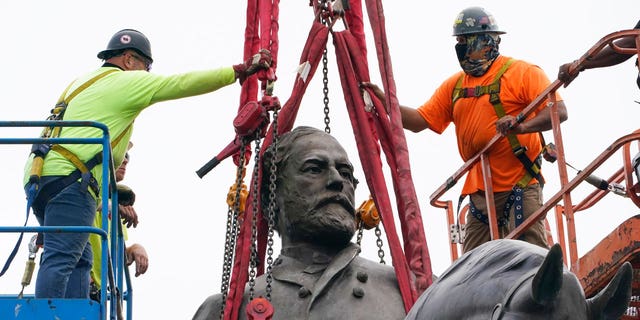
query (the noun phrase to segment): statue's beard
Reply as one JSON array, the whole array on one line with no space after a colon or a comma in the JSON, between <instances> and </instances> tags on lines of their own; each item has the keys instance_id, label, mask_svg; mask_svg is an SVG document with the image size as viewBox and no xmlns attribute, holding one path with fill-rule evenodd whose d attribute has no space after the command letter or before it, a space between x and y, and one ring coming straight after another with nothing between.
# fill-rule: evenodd
<instances>
[{"instance_id":1,"label":"statue's beard","mask_svg":"<svg viewBox=\"0 0 640 320\"><path fill-rule=\"evenodd\" d=\"M333 205L333 208L324 208L321 212L313 210L307 215L293 221L289 221L286 231L292 241L300 241L328 247L345 247L351 240L356 230L356 226L353 214L346 211L344 208Z\"/></svg>"}]
</instances>

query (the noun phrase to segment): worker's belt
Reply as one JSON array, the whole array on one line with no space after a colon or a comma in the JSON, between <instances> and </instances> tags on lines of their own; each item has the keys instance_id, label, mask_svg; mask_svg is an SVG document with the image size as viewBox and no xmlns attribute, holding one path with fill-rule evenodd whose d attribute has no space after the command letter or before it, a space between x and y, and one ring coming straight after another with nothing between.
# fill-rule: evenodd
<instances>
[{"instance_id":1,"label":"worker's belt","mask_svg":"<svg viewBox=\"0 0 640 320\"><path fill-rule=\"evenodd\" d=\"M506 226L510 218L510 211L513 206L515 206L514 209L515 227L517 227L524 221L523 204L523 189L516 185L513 187L512 191L507 200L504 207L503 212L501 217L498 217L498 227ZM480 210L476 208L472 201L469 201L469 210L470 214L483 223L489 225L488 216Z\"/></svg>"},{"instance_id":2,"label":"worker's belt","mask_svg":"<svg viewBox=\"0 0 640 320\"><path fill-rule=\"evenodd\" d=\"M102 151L95 155L95 156L85 163L85 165L89 170L83 174L79 169L75 169L72 173L66 176L61 176L58 178L43 184L39 189L33 201L36 204L45 204L61 191L79 179L81 179L81 183L82 187L90 187L96 196L100 196L100 187L97 181L92 174L90 170L96 166L102 162Z\"/></svg>"}]
</instances>

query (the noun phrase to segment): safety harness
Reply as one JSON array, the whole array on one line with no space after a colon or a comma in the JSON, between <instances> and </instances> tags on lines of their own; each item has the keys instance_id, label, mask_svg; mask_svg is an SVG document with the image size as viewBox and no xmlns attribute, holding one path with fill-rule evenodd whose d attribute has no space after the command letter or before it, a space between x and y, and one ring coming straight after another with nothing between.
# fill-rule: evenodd
<instances>
[{"instance_id":1,"label":"safety harness","mask_svg":"<svg viewBox=\"0 0 640 320\"><path fill-rule=\"evenodd\" d=\"M34 144L31 151L34 155L28 183L36 187L38 200L46 202L54 195L72 183L80 179L84 186L89 186L96 196L98 196L100 189L96 179L91 172L94 167L102 163L102 151L98 152L91 158L88 161L84 162L75 154L61 145L57 144L43 144ZM65 177L53 181L42 186L39 185L45 158L49 151L55 151L72 163L76 168L72 173ZM67 107L73 98L100 79L110 74L120 70L112 69L97 75L80 86L76 89L67 97L66 95L72 84L69 85L62 94L47 120L62 120ZM46 127L41 135L42 138L55 138L60 136L62 127ZM114 148L122 139L131 126L127 126L111 143L111 148Z\"/></svg>"},{"instance_id":2,"label":"safety harness","mask_svg":"<svg viewBox=\"0 0 640 320\"><path fill-rule=\"evenodd\" d=\"M526 154L527 148L521 145L515 134L511 133L506 136L511 146L514 155L519 159L526 171L525 173L512 189L512 193L510 194L503 210L503 216L498 218L498 226L503 226L507 224L509 219L509 214L511 207L515 205L514 211L516 228L524 221L523 208L523 190L535 176L542 187L544 184L544 180L541 174L541 154L536 157L535 161L531 161ZM460 76L452 93L452 105L454 106L458 99L470 97L479 97L486 94L490 94L489 101L493 106L497 116L501 118L506 115L499 95L501 87L500 79L515 60L510 59L501 67L492 83L486 86L480 86L463 88L462 83L464 78L464 74ZM489 224L487 216L474 206L473 202L469 201L469 210L472 215L485 224ZM465 196L461 194L459 202L460 204Z\"/></svg>"},{"instance_id":3,"label":"safety harness","mask_svg":"<svg viewBox=\"0 0 640 320\"><path fill-rule=\"evenodd\" d=\"M28 221L30 210L34 203L46 203L55 195L60 191L79 179L82 178L83 187L89 186L96 196L99 196L100 189L96 179L92 175L91 171L94 167L102 162L102 150L86 162L81 161L77 155L62 146L58 144L42 143L32 145L31 153L34 155L32 162L29 179L25 187L27 197L26 216L24 226L26 226ZM52 181L41 186L41 176L45 158L50 150L57 152L70 161L77 169L67 176ZM66 98L66 94L74 82L68 85L60 97L47 120L57 121L62 120L67 107L73 98L100 79L110 74L120 70L115 69L111 69L97 75L80 86L76 89ZM7 271L19 248L24 233L21 233L13 249L3 267L0 271L0 277ZM40 138L56 138L60 136L62 127L54 126L44 127ZM128 125L111 143L111 148L114 148L121 140L130 127Z\"/></svg>"}]
</instances>

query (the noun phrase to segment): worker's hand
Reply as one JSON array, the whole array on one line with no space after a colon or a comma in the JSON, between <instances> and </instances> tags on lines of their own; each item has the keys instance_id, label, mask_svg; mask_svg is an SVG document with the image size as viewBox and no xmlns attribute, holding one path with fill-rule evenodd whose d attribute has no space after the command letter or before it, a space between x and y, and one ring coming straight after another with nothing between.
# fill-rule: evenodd
<instances>
[{"instance_id":1,"label":"worker's hand","mask_svg":"<svg viewBox=\"0 0 640 320\"><path fill-rule=\"evenodd\" d=\"M260 70L265 70L270 68L272 61L272 57L270 51L265 49L261 49L258 53L254 55L241 64L234 65L233 68L236 74L236 77L240 82L242 85L247 78Z\"/></svg>"},{"instance_id":2,"label":"worker's hand","mask_svg":"<svg viewBox=\"0 0 640 320\"><path fill-rule=\"evenodd\" d=\"M134 244L126 248L126 262L128 266L135 262L135 271L136 269L135 276L137 277L142 274L146 273L148 266L148 256L146 251L142 245Z\"/></svg>"},{"instance_id":3,"label":"worker's hand","mask_svg":"<svg viewBox=\"0 0 640 320\"><path fill-rule=\"evenodd\" d=\"M495 124L496 126L496 132L501 134L501 135L505 136L510 133L516 134L521 133L521 128L513 115L505 115L505 116L497 120Z\"/></svg>"},{"instance_id":4,"label":"worker's hand","mask_svg":"<svg viewBox=\"0 0 640 320\"><path fill-rule=\"evenodd\" d=\"M386 104L385 94L383 90L379 88L380 87L375 84L370 82L363 82L359 85L361 90L365 90L363 89L368 88L371 90L378 100L380 100L387 112L389 112L389 109Z\"/></svg>"},{"instance_id":5,"label":"worker's hand","mask_svg":"<svg viewBox=\"0 0 640 320\"><path fill-rule=\"evenodd\" d=\"M577 68L574 64L576 64L576 61L573 62L564 64L559 67L558 78L560 80L564 82L564 87L568 86L578 75L581 70Z\"/></svg>"},{"instance_id":6,"label":"worker's hand","mask_svg":"<svg viewBox=\"0 0 640 320\"><path fill-rule=\"evenodd\" d=\"M118 210L123 223L127 228L133 227L137 227L138 222L138 216L133 206L127 206L119 205Z\"/></svg>"},{"instance_id":7,"label":"worker's hand","mask_svg":"<svg viewBox=\"0 0 640 320\"><path fill-rule=\"evenodd\" d=\"M336 17L344 17L345 13L344 5L342 0L338 1L333 2L332 8L332 12L335 18Z\"/></svg>"},{"instance_id":8,"label":"worker's hand","mask_svg":"<svg viewBox=\"0 0 640 320\"><path fill-rule=\"evenodd\" d=\"M135 202L135 192L129 187L123 184L119 183L117 184L118 202L121 205L130 206L134 204Z\"/></svg>"},{"instance_id":9,"label":"worker's hand","mask_svg":"<svg viewBox=\"0 0 640 320\"><path fill-rule=\"evenodd\" d=\"M364 82L360 83L360 88L370 88L377 98L383 102L385 101L385 94L383 90L379 88L376 84L369 82Z\"/></svg>"}]
</instances>

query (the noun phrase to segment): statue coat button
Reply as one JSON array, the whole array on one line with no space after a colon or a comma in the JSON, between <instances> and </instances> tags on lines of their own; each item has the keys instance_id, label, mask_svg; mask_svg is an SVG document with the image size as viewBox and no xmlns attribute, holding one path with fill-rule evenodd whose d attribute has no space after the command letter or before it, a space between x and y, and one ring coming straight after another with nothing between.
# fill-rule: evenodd
<instances>
[{"instance_id":1,"label":"statue coat button","mask_svg":"<svg viewBox=\"0 0 640 320\"><path fill-rule=\"evenodd\" d=\"M357 287L353 288L353 295L357 298L362 298L365 294L364 289L360 287Z\"/></svg>"},{"instance_id":2,"label":"statue coat button","mask_svg":"<svg viewBox=\"0 0 640 320\"><path fill-rule=\"evenodd\" d=\"M311 294L311 291L308 289L304 287L301 287L298 292L299 299L300 298L305 298Z\"/></svg>"}]
</instances>

